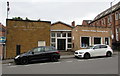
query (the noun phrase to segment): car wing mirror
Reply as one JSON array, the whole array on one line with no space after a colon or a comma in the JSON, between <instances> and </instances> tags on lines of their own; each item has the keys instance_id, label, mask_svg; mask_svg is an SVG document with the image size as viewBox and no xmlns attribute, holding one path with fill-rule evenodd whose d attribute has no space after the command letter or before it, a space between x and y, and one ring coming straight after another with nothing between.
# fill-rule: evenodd
<instances>
[{"instance_id":1,"label":"car wing mirror","mask_svg":"<svg viewBox=\"0 0 120 76\"><path fill-rule=\"evenodd\" d=\"M30 52L33 54L34 54L34 52Z\"/></svg>"}]
</instances>

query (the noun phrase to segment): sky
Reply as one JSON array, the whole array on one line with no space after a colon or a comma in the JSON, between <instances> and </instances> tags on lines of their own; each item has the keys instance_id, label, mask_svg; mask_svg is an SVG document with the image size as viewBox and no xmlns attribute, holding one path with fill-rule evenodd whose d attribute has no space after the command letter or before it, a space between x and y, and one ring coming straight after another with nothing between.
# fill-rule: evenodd
<instances>
[{"instance_id":1,"label":"sky","mask_svg":"<svg viewBox=\"0 0 120 76\"><path fill-rule=\"evenodd\" d=\"M74 21L75 21L76 25L81 25L83 20L93 20L95 17L96 16L100 13L104 11L110 7L110 2L112 2L112 6L113 5L119 2L119 0L0 0L0 23L1 23L6 26L7 10L7 1L9 1L9 5L10 9L8 17L8 19L12 19L14 17L20 17L24 19L27 17L28 19L32 20L36 20L40 19L42 21L51 21L51 23L58 22L56 21L61 21L67 24L71 25L71 22Z\"/></svg>"}]
</instances>

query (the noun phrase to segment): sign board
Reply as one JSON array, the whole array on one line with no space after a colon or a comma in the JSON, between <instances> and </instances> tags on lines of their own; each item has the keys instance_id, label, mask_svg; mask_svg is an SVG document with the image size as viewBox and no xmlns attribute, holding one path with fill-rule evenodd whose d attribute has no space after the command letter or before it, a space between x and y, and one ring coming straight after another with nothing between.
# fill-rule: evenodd
<instances>
[{"instance_id":1,"label":"sign board","mask_svg":"<svg viewBox=\"0 0 120 76\"><path fill-rule=\"evenodd\" d=\"M4 43L6 41L6 37L0 37L0 43Z\"/></svg>"},{"instance_id":2,"label":"sign board","mask_svg":"<svg viewBox=\"0 0 120 76\"><path fill-rule=\"evenodd\" d=\"M109 31L105 31L95 30L83 30L81 31L90 32L100 32L105 33L103 32L107 32Z\"/></svg>"}]
</instances>

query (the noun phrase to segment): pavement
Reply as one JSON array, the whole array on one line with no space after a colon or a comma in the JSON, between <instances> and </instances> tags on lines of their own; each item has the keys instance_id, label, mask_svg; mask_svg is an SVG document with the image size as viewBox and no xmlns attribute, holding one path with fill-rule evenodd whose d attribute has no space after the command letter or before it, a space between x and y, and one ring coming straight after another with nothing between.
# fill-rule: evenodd
<instances>
[{"instance_id":1,"label":"pavement","mask_svg":"<svg viewBox=\"0 0 120 76\"><path fill-rule=\"evenodd\" d=\"M6 60L2 60L2 64L13 63L14 61L14 59L8 59ZM72 54L70 55L61 55L61 59L65 59L70 58L75 56ZM112 54L114 55L118 55L118 52L116 51ZM0 59L0 61L1 61L1 60Z\"/></svg>"}]
</instances>

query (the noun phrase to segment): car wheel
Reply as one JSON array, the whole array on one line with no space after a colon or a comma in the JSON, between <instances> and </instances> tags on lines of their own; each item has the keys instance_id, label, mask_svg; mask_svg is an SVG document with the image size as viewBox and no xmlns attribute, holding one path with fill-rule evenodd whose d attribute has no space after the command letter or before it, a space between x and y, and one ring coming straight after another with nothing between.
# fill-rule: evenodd
<instances>
[{"instance_id":1,"label":"car wheel","mask_svg":"<svg viewBox=\"0 0 120 76\"><path fill-rule=\"evenodd\" d=\"M90 54L89 53L85 53L84 57L85 59L89 59L90 58Z\"/></svg>"},{"instance_id":2,"label":"car wheel","mask_svg":"<svg viewBox=\"0 0 120 76\"><path fill-rule=\"evenodd\" d=\"M52 62L57 62L58 60L59 59L55 56L52 56L51 59Z\"/></svg>"},{"instance_id":3,"label":"car wheel","mask_svg":"<svg viewBox=\"0 0 120 76\"><path fill-rule=\"evenodd\" d=\"M111 57L112 55L112 53L111 52L107 52L106 55L107 57Z\"/></svg>"},{"instance_id":4,"label":"car wheel","mask_svg":"<svg viewBox=\"0 0 120 76\"><path fill-rule=\"evenodd\" d=\"M22 65L28 64L28 59L26 58L22 58L20 62Z\"/></svg>"}]
</instances>

